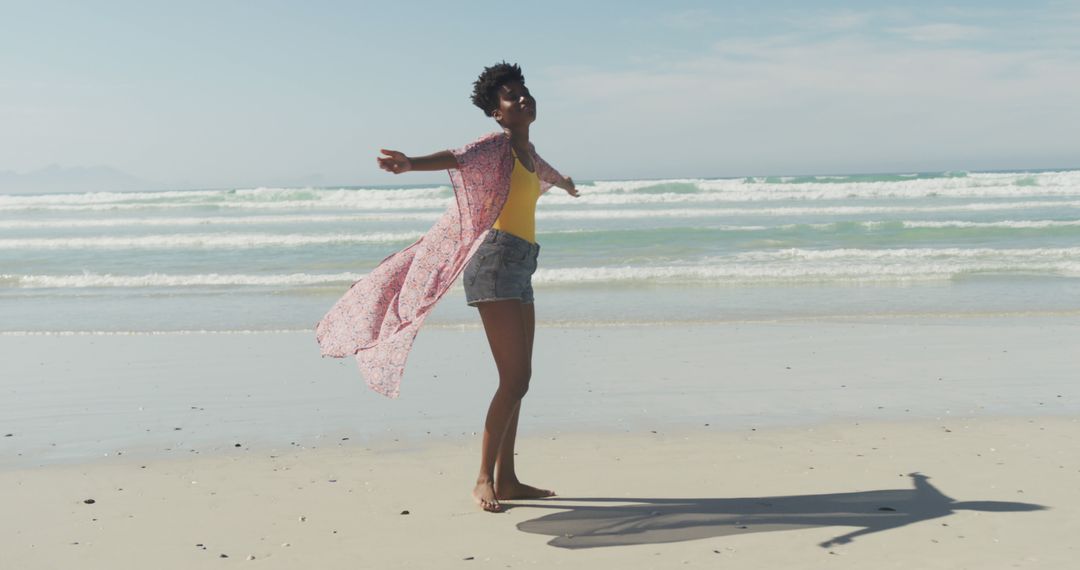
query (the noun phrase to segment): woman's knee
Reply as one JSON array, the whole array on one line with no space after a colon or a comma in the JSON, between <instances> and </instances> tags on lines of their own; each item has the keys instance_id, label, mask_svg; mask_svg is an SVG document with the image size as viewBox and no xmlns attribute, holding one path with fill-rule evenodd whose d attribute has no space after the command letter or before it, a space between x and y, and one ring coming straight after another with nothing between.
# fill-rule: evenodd
<instances>
[{"instance_id":1,"label":"woman's knee","mask_svg":"<svg viewBox=\"0 0 1080 570\"><path fill-rule=\"evenodd\" d=\"M500 391L504 391L507 395L519 400L524 397L528 391L531 375L531 371L525 370L513 375L512 377L500 379Z\"/></svg>"}]
</instances>

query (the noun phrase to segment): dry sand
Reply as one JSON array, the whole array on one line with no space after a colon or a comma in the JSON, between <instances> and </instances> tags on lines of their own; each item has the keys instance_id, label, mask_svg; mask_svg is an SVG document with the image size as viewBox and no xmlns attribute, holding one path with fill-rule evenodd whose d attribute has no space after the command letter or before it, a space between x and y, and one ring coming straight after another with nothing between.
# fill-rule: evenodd
<instances>
[{"instance_id":1,"label":"dry sand","mask_svg":"<svg viewBox=\"0 0 1080 570\"><path fill-rule=\"evenodd\" d=\"M213 457L140 461L118 457L89 464L8 471L0 474L6 515L0 524L5 568L184 569L235 566L254 568L660 568L693 567L760 568L1071 568L1080 552L1074 538L1080 534L1080 423L1073 418L959 420L940 422L847 424L763 431L713 432L705 427L673 433L585 434L522 441L519 469L533 481L559 490L559 499L517 502L504 514L479 513L467 495L477 452L471 442L435 445L419 450L361 447L346 441L341 446L266 455L241 448Z\"/></svg>"}]
</instances>

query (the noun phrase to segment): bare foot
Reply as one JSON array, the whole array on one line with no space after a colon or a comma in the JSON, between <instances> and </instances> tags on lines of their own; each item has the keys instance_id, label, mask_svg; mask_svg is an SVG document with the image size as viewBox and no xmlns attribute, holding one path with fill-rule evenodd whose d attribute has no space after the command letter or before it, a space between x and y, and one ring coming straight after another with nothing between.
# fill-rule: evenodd
<instances>
[{"instance_id":1,"label":"bare foot","mask_svg":"<svg viewBox=\"0 0 1080 570\"><path fill-rule=\"evenodd\" d=\"M497 497L493 484L490 481L486 482L478 482L472 493L475 500L482 509L489 512L501 512L502 508Z\"/></svg>"},{"instance_id":2,"label":"bare foot","mask_svg":"<svg viewBox=\"0 0 1080 570\"><path fill-rule=\"evenodd\" d=\"M502 500L525 499L533 499L551 497L556 495L553 491L539 488L524 484L518 481L507 483L501 483L497 485L496 492L497 498Z\"/></svg>"}]
</instances>

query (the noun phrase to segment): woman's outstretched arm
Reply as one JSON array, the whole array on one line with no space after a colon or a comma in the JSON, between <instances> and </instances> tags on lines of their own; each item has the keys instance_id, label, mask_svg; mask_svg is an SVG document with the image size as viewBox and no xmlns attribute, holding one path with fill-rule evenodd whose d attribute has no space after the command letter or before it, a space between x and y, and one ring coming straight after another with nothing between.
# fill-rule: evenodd
<instances>
[{"instance_id":1,"label":"woman's outstretched arm","mask_svg":"<svg viewBox=\"0 0 1080 570\"><path fill-rule=\"evenodd\" d=\"M577 197L580 195L578 189L577 191L576 186L571 177L564 177L561 181L553 183L553 185L562 189L566 191L569 195L573 197Z\"/></svg>"},{"instance_id":2,"label":"woman's outstretched arm","mask_svg":"<svg viewBox=\"0 0 1080 570\"><path fill-rule=\"evenodd\" d=\"M377 162L382 169L395 174L411 171L433 171L454 169L458 168L458 161L450 151L442 151L420 157L409 157L399 151L384 149L380 149L383 156L377 157Z\"/></svg>"},{"instance_id":3,"label":"woman's outstretched arm","mask_svg":"<svg viewBox=\"0 0 1080 570\"><path fill-rule=\"evenodd\" d=\"M536 153L534 148L534 156L537 160L537 171L541 179L556 187L563 189L571 196L578 197L579 193L573 180L569 177L565 177Z\"/></svg>"}]
</instances>

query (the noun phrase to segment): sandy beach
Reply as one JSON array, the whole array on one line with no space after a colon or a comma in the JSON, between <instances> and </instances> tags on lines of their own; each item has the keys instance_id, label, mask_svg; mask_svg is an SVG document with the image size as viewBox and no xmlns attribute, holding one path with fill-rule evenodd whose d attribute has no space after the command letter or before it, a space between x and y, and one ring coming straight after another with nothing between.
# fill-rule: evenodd
<instances>
[{"instance_id":1,"label":"sandy beach","mask_svg":"<svg viewBox=\"0 0 1080 570\"><path fill-rule=\"evenodd\" d=\"M367 2L6 2L0 48L0 534L0 570L438 570L463 568L561 570L1015 570L1080 570L1080 123L1080 0L1030 2L674 2L513 4L405 2L381 10Z\"/></svg>"},{"instance_id":2,"label":"sandy beach","mask_svg":"<svg viewBox=\"0 0 1080 570\"><path fill-rule=\"evenodd\" d=\"M516 502L504 514L482 514L467 495L476 471L479 423L495 378L479 328L431 328L421 333L399 401L386 400L363 387L351 362L319 359L309 333L4 336L0 494L10 514L0 524L5 568L204 568L236 564L267 568L441 568L464 567L664 568L721 564L735 568L1067 568L1077 555L1080 412L1076 373L1079 324L1072 318L1011 317L972 319L890 319L542 328L538 336L535 376L524 413L518 470L532 483L556 489L555 500Z\"/></svg>"}]
</instances>

